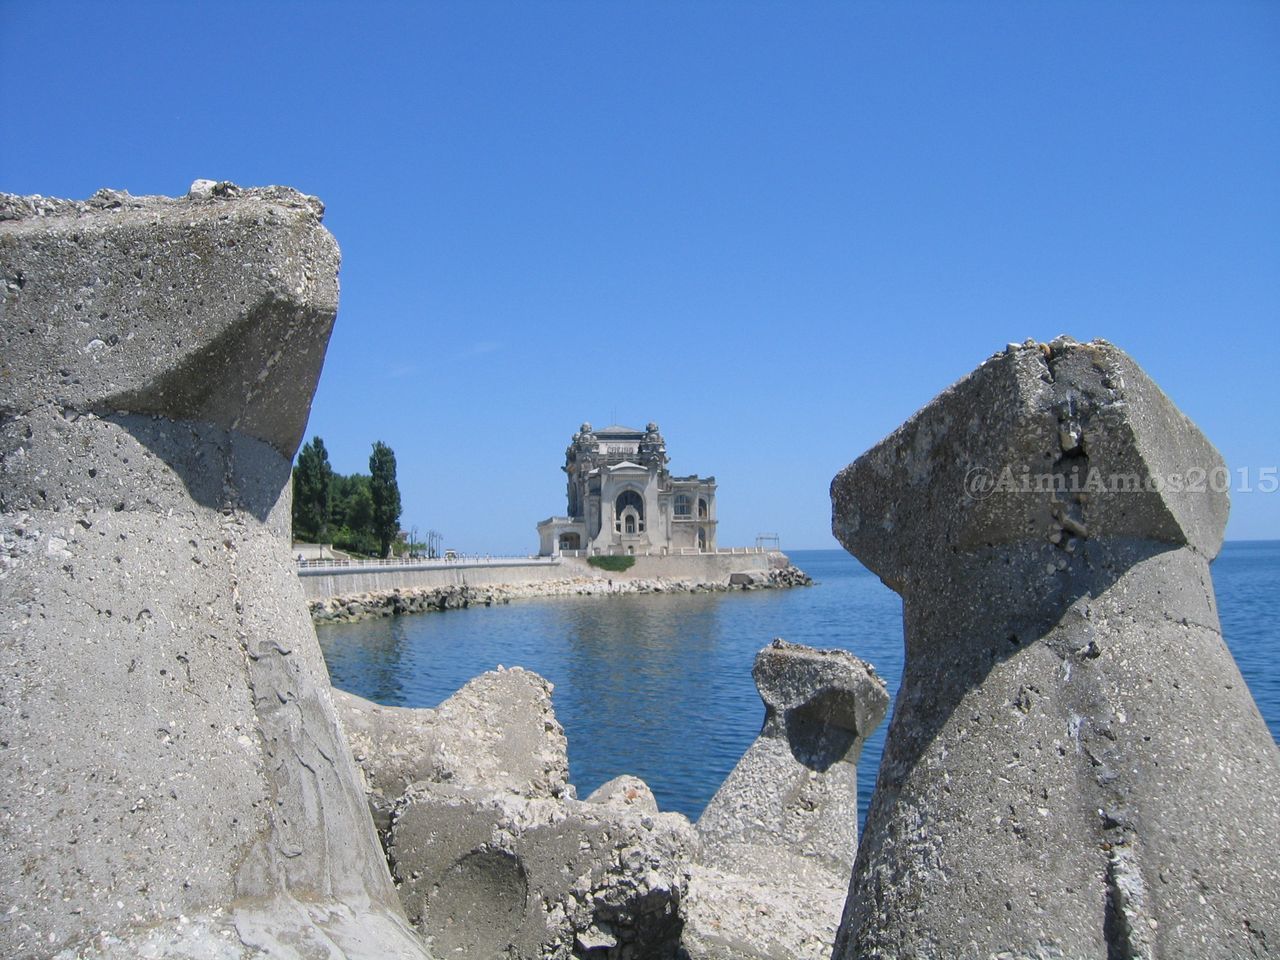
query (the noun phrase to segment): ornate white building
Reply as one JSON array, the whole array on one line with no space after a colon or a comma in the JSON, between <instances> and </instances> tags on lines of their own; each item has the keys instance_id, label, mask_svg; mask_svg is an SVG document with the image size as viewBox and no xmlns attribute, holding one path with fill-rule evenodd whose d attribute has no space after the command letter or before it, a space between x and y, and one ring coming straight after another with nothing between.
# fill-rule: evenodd
<instances>
[{"instance_id":1,"label":"ornate white building","mask_svg":"<svg viewBox=\"0 0 1280 960\"><path fill-rule=\"evenodd\" d=\"M715 477L673 477L667 469L666 446L655 422L642 431L617 425L593 432L590 422L582 424L566 451L568 516L550 517L538 524L541 555L554 555L564 551L582 551L589 555L661 554L716 550Z\"/></svg>"}]
</instances>

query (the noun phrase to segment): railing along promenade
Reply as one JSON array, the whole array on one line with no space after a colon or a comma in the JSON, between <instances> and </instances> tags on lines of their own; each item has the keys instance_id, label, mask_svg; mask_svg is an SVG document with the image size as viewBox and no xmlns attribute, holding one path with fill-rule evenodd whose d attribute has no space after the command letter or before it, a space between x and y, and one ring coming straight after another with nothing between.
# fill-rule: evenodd
<instances>
[{"instance_id":1,"label":"railing along promenade","mask_svg":"<svg viewBox=\"0 0 1280 960\"><path fill-rule=\"evenodd\" d=\"M500 556L477 554L443 558L406 559L324 558L294 560L306 596L313 598L370 592L469 585L482 587L503 584L527 583L585 576L614 576L618 574L589 569L582 559L571 560L569 550L558 556ZM738 547L704 551L688 549L667 553L635 554L632 559L639 561L631 570L630 576L717 579L745 569L763 569L768 563L766 548ZM575 551L578 556L587 557L583 551Z\"/></svg>"},{"instance_id":2,"label":"railing along promenade","mask_svg":"<svg viewBox=\"0 0 1280 960\"><path fill-rule=\"evenodd\" d=\"M385 572L430 569L453 569L465 567L504 566L546 566L559 564L561 557L585 558L591 555L588 550L562 550L558 556L500 556L473 554L460 554L453 558L353 558L297 559L295 563L300 576L366 571L373 572ZM698 556L757 555L769 553L769 549L761 547L731 547L705 551L694 548L681 548L664 554L647 551L633 555L650 557L667 556Z\"/></svg>"},{"instance_id":3,"label":"railing along promenade","mask_svg":"<svg viewBox=\"0 0 1280 960\"><path fill-rule=\"evenodd\" d=\"M430 569L450 569L492 566L545 566L559 564L559 557L523 556L460 555L453 558L408 558L302 559L294 561L300 576L364 572L391 572Z\"/></svg>"},{"instance_id":4,"label":"railing along promenade","mask_svg":"<svg viewBox=\"0 0 1280 960\"><path fill-rule=\"evenodd\" d=\"M767 547L745 547L718 548L714 550L700 550L696 548L681 548L665 552L645 551L627 555L651 557L672 556L711 556L734 555L759 555L771 552ZM574 550L564 549L560 551L560 556L582 558L592 556L591 552L584 549Z\"/></svg>"}]
</instances>

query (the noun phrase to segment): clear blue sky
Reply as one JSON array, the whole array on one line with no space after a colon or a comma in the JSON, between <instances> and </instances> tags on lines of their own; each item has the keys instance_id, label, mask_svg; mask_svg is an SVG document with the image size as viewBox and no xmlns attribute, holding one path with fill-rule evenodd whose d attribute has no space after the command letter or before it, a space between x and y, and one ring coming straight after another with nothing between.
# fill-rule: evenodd
<instances>
[{"instance_id":1,"label":"clear blue sky","mask_svg":"<svg viewBox=\"0 0 1280 960\"><path fill-rule=\"evenodd\" d=\"M1104 336L1128 350L1216 443L1230 465L1251 475L1280 464L1276 395L1280 332L1280 3L967 3L72 3L0 1L0 190L82 198L104 185L136 193L182 194L195 177L292 186L322 197L343 252L341 308L307 432L323 436L338 471L366 471L371 442L381 438L396 450L407 525L443 530L447 546L492 552L536 550L535 522L564 509L563 450L580 421L661 424L676 472L718 476L722 545L751 543L758 531L779 531L785 547L829 547L829 479L948 384L1011 340ZM1234 493L1231 538L1280 538L1280 494Z\"/></svg>"}]
</instances>

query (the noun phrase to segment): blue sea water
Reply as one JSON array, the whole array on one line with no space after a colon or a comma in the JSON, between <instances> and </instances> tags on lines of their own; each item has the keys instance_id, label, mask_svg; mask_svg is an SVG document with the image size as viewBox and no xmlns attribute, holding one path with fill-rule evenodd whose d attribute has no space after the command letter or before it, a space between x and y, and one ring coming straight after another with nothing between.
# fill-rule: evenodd
<instances>
[{"instance_id":1,"label":"blue sea water","mask_svg":"<svg viewBox=\"0 0 1280 960\"><path fill-rule=\"evenodd\" d=\"M792 561L817 581L815 587L727 594L629 595L548 599L318 628L320 641L334 685L382 704L433 707L478 673L503 665L533 669L554 683L553 706L568 735L571 778L582 797L608 779L626 772L641 777L653 788L661 808L696 817L761 728L763 709L750 674L755 653L775 636L818 647L843 647L873 664L895 695L903 661L900 599L847 553L836 551L792 551ZM1224 635L1274 737L1280 726L1280 541L1228 542L1213 569ZM870 738L859 762L859 816L865 818L888 722Z\"/></svg>"}]
</instances>

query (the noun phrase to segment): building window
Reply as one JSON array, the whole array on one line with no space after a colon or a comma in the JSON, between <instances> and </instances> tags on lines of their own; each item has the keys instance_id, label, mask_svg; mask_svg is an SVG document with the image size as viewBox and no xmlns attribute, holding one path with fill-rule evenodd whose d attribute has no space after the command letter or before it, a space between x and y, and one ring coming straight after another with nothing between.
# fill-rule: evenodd
<instances>
[{"instance_id":1,"label":"building window","mask_svg":"<svg viewBox=\"0 0 1280 960\"><path fill-rule=\"evenodd\" d=\"M634 507L639 517L643 517L644 504L643 500L638 492L634 490L625 490L618 497L616 501L616 509L618 513L622 513L627 507Z\"/></svg>"},{"instance_id":2,"label":"building window","mask_svg":"<svg viewBox=\"0 0 1280 960\"><path fill-rule=\"evenodd\" d=\"M643 500L639 493L634 490L626 490L619 495L615 503L615 532L633 535L644 531L644 505Z\"/></svg>"},{"instance_id":3,"label":"building window","mask_svg":"<svg viewBox=\"0 0 1280 960\"><path fill-rule=\"evenodd\" d=\"M707 550L707 533L705 528L699 526L697 533L697 540L698 550L704 552Z\"/></svg>"},{"instance_id":4,"label":"building window","mask_svg":"<svg viewBox=\"0 0 1280 960\"><path fill-rule=\"evenodd\" d=\"M689 495L681 493L676 495L674 499L674 516L678 518L689 518L691 515L691 499Z\"/></svg>"},{"instance_id":5,"label":"building window","mask_svg":"<svg viewBox=\"0 0 1280 960\"><path fill-rule=\"evenodd\" d=\"M698 508L698 515L699 519L708 519L708 506L707 501L703 498L699 498L697 506Z\"/></svg>"}]
</instances>

